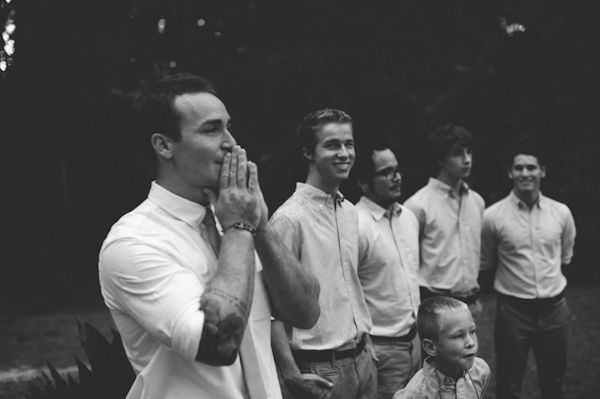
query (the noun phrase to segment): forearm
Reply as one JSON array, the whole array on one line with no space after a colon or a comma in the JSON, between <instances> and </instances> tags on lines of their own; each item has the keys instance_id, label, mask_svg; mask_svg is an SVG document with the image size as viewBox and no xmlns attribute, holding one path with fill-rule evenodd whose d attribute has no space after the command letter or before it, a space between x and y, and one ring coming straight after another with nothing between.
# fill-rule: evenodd
<instances>
[{"instance_id":1,"label":"forearm","mask_svg":"<svg viewBox=\"0 0 600 399\"><path fill-rule=\"evenodd\" d=\"M271 226L267 223L259 229L255 238L256 248L263 265L263 278L270 294L275 317L298 328L311 328L317 321L320 314L320 309L318 301L320 289L319 282L313 274L303 266L284 244Z\"/></svg>"},{"instance_id":2,"label":"forearm","mask_svg":"<svg viewBox=\"0 0 600 399\"><path fill-rule=\"evenodd\" d=\"M235 361L248 320L251 307L254 286L255 266L254 246L252 236L248 231L235 229L228 230L222 238L217 271L209 283L201 298L201 308L205 315L204 326L196 360L213 365L229 365Z\"/></svg>"},{"instance_id":3,"label":"forearm","mask_svg":"<svg viewBox=\"0 0 600 399\"><path fill-rule=\"evenodd\" d=\"M285 382L295 379L300 378L301 373L293 357L287 336L284 323L275 319L271 325L271 341L274 358L277 365Z\"/></svg>"}]
</instances>

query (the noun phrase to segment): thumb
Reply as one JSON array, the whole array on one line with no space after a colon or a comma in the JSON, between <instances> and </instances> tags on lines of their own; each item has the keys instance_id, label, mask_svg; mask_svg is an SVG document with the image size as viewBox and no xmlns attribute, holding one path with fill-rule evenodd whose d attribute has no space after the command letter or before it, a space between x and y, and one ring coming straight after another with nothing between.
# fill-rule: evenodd
<instances>
[{"instance_id":1,"label":"thumb","mask_svg":"<svg viewBox=\"0 0 600 399\"><path fill-rule=\"evenodd\" d=\"M305 380L312 380L316 385L320 385L324 387L330 388L334 385L328 380L318 375L314 374L302 374L302 378Z\"/></svg>"},{"instance_id":2,"label":"thumb","mask_svg":"<svg viewBox=\"0 0 600 399\"><path fill-rule=\"evenodd\" d=\"M211 204L215 204L218 198L218 196L216 192L213 189L207 188L202 189L202 190L205 195L208 196L209 200Z\"/></svg>"}]
</instances>

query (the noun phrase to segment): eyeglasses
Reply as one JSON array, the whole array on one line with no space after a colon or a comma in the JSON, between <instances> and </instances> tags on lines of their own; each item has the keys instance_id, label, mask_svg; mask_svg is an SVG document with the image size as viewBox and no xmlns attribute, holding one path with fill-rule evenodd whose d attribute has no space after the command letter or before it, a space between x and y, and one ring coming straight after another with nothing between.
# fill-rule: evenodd
<instances>
[{"instance_id":1,"label":"eyeglasses","mask_svg":"<svg viewBox=\"0 0 600 399\"><path fill-rule=\"evenodd\" d=\"M402 176L402 175L398 167L394 168L387 168L377 172L374 172L374 175L379 176L385 177L388 181L391 181L398 175L401 180Z\"/></svg>"}]
</instances>

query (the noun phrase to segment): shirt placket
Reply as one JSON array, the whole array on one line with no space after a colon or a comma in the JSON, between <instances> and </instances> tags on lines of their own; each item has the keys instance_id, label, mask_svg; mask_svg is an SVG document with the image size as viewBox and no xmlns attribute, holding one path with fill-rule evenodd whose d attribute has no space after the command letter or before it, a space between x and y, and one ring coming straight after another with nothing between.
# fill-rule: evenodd
<instances>
[{"instance_id":1,"label":"shirt placket","mask_svg":"<svg viewBox=\"0 0 600 399\"><path fill-rule=\"evenodd\" d=\"M458 287L456 287L460 293L464 293L465 289L467 286L466 281L468 264L466 255L468 252L468 243L466 239L466 231L468 228L468 223L466 223L464 219L465 208L464 204L465 200L464 197L461 202L460 199L456 197L456 193L452 193L453 204L455 208L455 213L457 216L457 238L459 241L460 252L459 250L459 266L456 271L456 272L460 274L460 282Z\"/></svg>"},{"instance_id":2,"label":"shirt placket","mask_svg":"<svg viewBox=\"0 0 600 399\"><path fill-rule=\"evenodd\" d=\"M358 323L359 318L352 299L356 297L357 293L353 290L351 264L346 246L344 241L342 232L348 231L349 226L345 226L345 218L340 217L341 209L341 204L336 205L333 201L331 207L327 208L332 210L335 222L337 236L343 277L344 277L344 284L348 294L349 304L353 317L353 319L357 333L360 329Z\"/></svg>"},{"instance_id":3,"label":"shirt placket","mask_svg":"<svg viewBox=\"0 0 600 399\"><path fill-rule=\"evenodd\" d=\"M405 266L405 262L403 258L402 246L402 242L399 238L401 235L396 230L396 226L399 230L400 217L390 213L389 220L389 225L395 245L400 265L400 267L397 272L393 267L394 281L404 281L405 284L404 289L408 292L411 305L411 308L413 312L413 316L416 317L416 308L414 296L410 286L410 276ZM400 270L401 269L404 275L399 278L395 277ZM394 290L396 287L394 284Z\"/></svg>"}]
</instances>

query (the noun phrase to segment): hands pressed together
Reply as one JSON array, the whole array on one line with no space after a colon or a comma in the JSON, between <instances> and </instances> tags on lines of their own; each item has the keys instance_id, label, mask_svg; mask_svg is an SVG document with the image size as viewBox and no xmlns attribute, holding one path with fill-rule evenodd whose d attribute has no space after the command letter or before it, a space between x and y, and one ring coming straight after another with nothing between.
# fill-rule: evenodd
<instances>
[{"instance_id":1,"label":"hands pressed together","mask_svg":"<svg viewBox=\"0 0 600 399\"><path fill-rule=\"evenodd\" d=\"M206 190L215 208L215 212L225 231L234 224L239 222L248 224L258 230L268 221L268 210L259 184L257 166L253 161L248 161L246 151L236 144L224 157L220 175L218 196L211 191Z\"/></svg>"}]
</instances>

